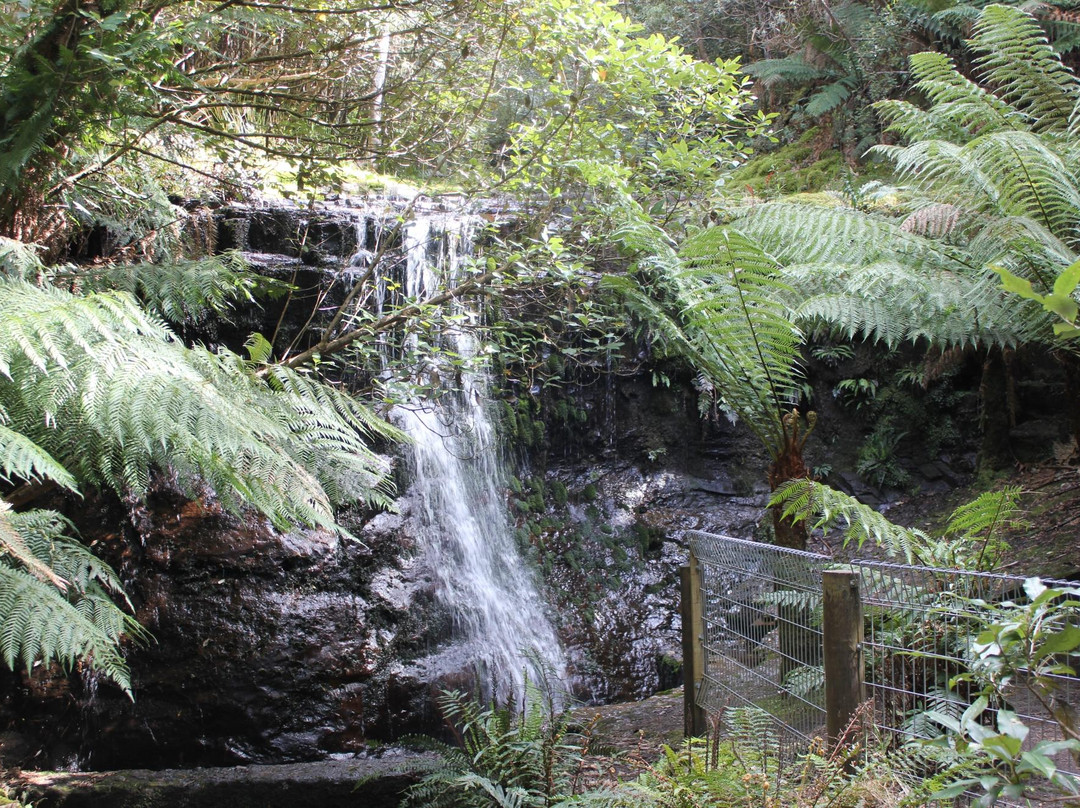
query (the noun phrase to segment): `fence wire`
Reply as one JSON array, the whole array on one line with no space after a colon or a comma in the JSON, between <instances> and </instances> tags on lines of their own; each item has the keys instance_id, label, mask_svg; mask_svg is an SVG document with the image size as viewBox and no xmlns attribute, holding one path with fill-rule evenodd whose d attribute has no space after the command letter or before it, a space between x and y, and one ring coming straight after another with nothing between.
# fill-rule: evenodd
<instances>
[{"instance_id":1,"label":"fence wire","mask_svg":"<svg viewBox=\"0 0 1080 808\"><path fill-rule=\"evenodd\" d=\"M697 703L715 716L732 707L756 707L770 714L782 736L781 752L787 757L799 754L814 737L825 738L824 677L822 663L822 619L821 572L837 563L827 556L689 530L687 537L700 566L703 616L704 676ZM997 603L1024 599L1023 577L937 569L857 559L849 564L861 579L866 694L872 709L874 735L881 742L899 745L913 739L939 736L943 728L930 717L931 711L958 718L978 694L975 685L955 678L968 671L969 645L993 617ZM1030 729L1025 749L1040 741L1061 739L1060 726L1020 673L1004 692L1004 703L991 704L984 719L992 727L997 709L1011 709ZM1055 674L1049 677L1057 703L1076 705L1080 684L1073 675ZM1060 770L1077 773L1078 765L1066 752L1054 759ZM1075 582L1043 581L1048 585L1075 587Z\"/></svg>"}]
</instances>

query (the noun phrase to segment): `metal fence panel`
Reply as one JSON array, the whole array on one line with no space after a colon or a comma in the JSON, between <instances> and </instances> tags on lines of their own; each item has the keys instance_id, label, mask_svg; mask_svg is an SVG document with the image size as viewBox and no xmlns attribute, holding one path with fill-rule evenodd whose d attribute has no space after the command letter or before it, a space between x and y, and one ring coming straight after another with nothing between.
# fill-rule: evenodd
<instances>
[{"instance_id":1,"label":"metal fence panel","mask_svg":"<svg viewBox=\"0 0 1080 808\"><path fill-rule=\"evenodd\" d=\"M697 702L709 712L721 715L726 708L755 706L770 714L782 730L781 749L794 751L825 730L822 658L820 573L831 560L824 556L695 531L687 535L701 568L704 627L704 680Z\"/></svg>"},{"instance_id":2,"label":"metal fence panel","mask_svg":"<svg viewBox=\"0 0 1080 808\"><path fill-rule=\"evenodd\" d=\"M690 530L686 535L701 568L704 632L704 678L697 703L715 716L730 707L753 706L768 712L781 731L783 751L798 753L815 737L825 737L824 679L821 664L821 572L836 562L827 556ZM973 685L955 679L969 669L969 647L999 603L1023 597L1023 577L929 568L857 559L849 564L860 577L864 619L865 680L876 737L897 744L941 734L942 728L927 717L930 710L958 716L976 696ZM1059 724L1020 672L1005 694L1005 703L992 705L985 718L991 724L997 709L1010 708L1031 730L1025 745L1062 738ZM1050 679L1058 705L1076 705L1079 694L1077 677L1057 673ZM1055 761L1062 770L1076 772L1079 766L1066 752ZM1046 581L1048 585L1077 586L1070 582Z\"/></svg>"}]
</instances>

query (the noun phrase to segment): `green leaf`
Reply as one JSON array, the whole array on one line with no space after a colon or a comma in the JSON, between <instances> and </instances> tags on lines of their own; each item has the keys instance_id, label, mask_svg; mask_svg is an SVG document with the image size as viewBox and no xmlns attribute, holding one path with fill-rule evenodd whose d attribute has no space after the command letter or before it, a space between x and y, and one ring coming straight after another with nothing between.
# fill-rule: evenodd
<instances>
[{"instance_id":1,"label":"green leaf","mask_svg":"<svg viewBox=\"0 0 1080 808\"><path fill-rule=\"evenodd\" d=\"M934 793L928 798L932 801L937 801L949 799L953 799L968 791L971 787L979 784L979 780L972 778L966 779L954 782Z\"/></svg>"},{"instance_id":2,"label":"green leaf","mask_svg":"<svg viewBox=\"0 0 1080 808\"><path fill-rule=\"evenodd\" d=\"M1043 305L1048 311L1057 315L1068 323L1073 324L1077 317L1078 311L1077 303L1070 298L1054 294L1044 296Z\"/></svg>"},{"instance_id":3,"label":"green leaf","mask_svg":"<svg viewBox=\"0 0 1080 808\"><path fill-rule=\"evenodd\" d=\"M1049 757L1037 751L1024 751L1021 755L1022 766L1017 769L1023 772L1025 763L1027 769L1038 773L1048 779L1052 779L1057 771L1056 765Z\"/></svg>"},{"instance_id":4,"label":"green leaf","mask_svg":"<svg viewBox=\"0 0 1080 808\"><path fill-rule=\"evenodd\" d=\"M1066 626L1048 635L1046 640L1036 646L1035 657L1037 661L1053 654L1070 652L1080 646L1080 627L1074 626Z\"/></svg>"},{"instance_id":5,"label":"green leaf","mask_svg":"<svg viewBox=\"0 0 1080 808\"><path fill-rule=\"evenodd\" d=\"M1080 284L1080 259L1065 269L1055 280L1053 290L1053 294L1064 297L1071 295L1076 289L1077 285Z\"/></svg>"},{"instance_id":6,"label":"green leaf","mask_svg":"<svg viewBox=\"0 0 1080 808\"><path fill-rule=\"evenodd\" d=\"M1035 292L1030 281L1015 275L1003 268L998 266L994 266L990 268L1001 277L1002 286L1005 290L1019 295L1024 298L1043 303L1043 296Z\"/></svg>"}]
</instances>

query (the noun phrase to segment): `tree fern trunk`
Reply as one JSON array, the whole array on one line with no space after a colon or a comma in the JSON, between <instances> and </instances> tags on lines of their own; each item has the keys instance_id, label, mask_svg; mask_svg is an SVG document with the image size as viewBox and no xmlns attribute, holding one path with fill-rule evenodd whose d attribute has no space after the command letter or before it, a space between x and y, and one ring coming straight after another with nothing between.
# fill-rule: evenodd
<instances>
[{"instance_id":1,"label":"tree fern trunk","mask_svg":"<svg viewBox=\"0 0 1080 808\"><path fill-rule=\"evenodd\" d=\"M780 603L777 608L778 622L778 639L780 654L780 677L782 682L793 672L803 667L820 665L822 652L819 636L809 628L812 616L811 611L804 606ZM786 443L784 449L774 460L769 469L769 483L773 492L790 480L806 478L809 474L802 457L802 441L796 432ZM805 521L796 522L789 518L784 518L781 507L770 508L776 545L792 549L805 550L807 545L808 531Z\"/></svg>"},{"instance_id":2,"label":"tree fern trunk","mask_svg":"<svg viewBox=\"0 0 1080 808\"><path fill-rule=\"evenodd\" d=\"M978 468L992 471L1004 468L1014 463L1009 441L1009 434L1011 422L1009 389L1010 383L1009 374L1004 357L999 349L993 347L987 354L983 367L979 390L979 421L981 436L981 443L978 455Z\"/></svg>"},{"instance_id":3,"label":"tree fern trunk","mask_svg":"<svg viewBox=\"0 0 1080 808\"><path fill-rule=\"evenodd\" d=\"M774 492L785 483L792 480L807 478L809 473L803 459L801 443L797 435L787 440L783 449L770 465L768 473L770 488ZM783 518L782 508L775 507L771 509L776 545L788 548L802 550L806 550L808 534L806 523Z\"/></svg>"}]
</instances>

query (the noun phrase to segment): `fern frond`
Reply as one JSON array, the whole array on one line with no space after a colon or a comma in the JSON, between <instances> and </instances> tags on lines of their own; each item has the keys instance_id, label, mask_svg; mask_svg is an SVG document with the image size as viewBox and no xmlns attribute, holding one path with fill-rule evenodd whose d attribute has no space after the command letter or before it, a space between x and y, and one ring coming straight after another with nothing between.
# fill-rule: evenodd
<instances>
[{"instance_id":1,"label":"fern frond","mask_svg":"<svg viewBox=\"0 0 1080 808\"><path fill-rule=\"evenodd\" d=\"M6 416L0 408L0 480L7 482L18 480L29 482L40 482L50 480L58 485L71 491L76 490L76 481L69 471L47 452L24 435L5 426Z\"/></svg>"},{"instance_id":2,"label":"fern frond","mask_svg":"<svg viewBox=\"0 0 1080 808\"><path fill-rule=\"evenodd\" d=\"M850 338L859 336L892 346L924 339L933 345L960 346L979 343L1012 346L1037 334L1029 318L1020 316L1021 302L1003 297L988 275L973 279L963 274L915 270L895 261L882 261L857 267L808 265L788 268L787 272L806 298L795 310L795 318L807 329L822 324L840 330Z\"/></svg>"},{"instance_id":3,"label":"fern frond","mask_svg":"<svg viewBox=\"0 0 1080 808\"><path fill-rule=\"evenodd\" d=\"M770 501L770 506L782 508L784 518L809 522L813 528L827 533L830 529L839 529L842 533L845 546L853 543L859 549L868 540L894 556L902 556L911 564L931 541L923 531L894 524L877 511L848 495L811 480L790 480L775 491Z\"/></svg>"},{"instance_id":4,"label":"fern frond","mask_svg":"<svg viewBox=\"0 0 1080 808\"><path fill-rule=\"evenodd\" d=\"M658 343L672 353L687 358L706 378L720 399L722 406L740 418L772 452L778 452L785 436L781 419L799 393L801 334L789 320L783 301L786 290L773 259L752 239L731 228L710 228L687 240L677 255L666 238L654 225L632 218L619 232L625 245L636 247L640 279L605 276L603 283L620 294L630 309L648 323Z\"/></svg>"},{"instance_id":5,"label":"fern frond","mask_svg":"<svg viewBox=\"0 0 1080 808\"><path fill-rule=\"evenodd\" d=\"M80 658L130 692L129 674L118 647L121 634L143 635L133 620L114 604L107 592L120 592L119 581L114 572L88 552L84 546L62 535L68 524L60 515L45 510L18 514L12 513L5 503L0 508L0 544L6 552L0 556L0 658L13 670L19 662L29 670L36 661L58 662L70 669Z\"/></svg>"},{"instance_id":6,"label":"fern frond","mask_svg":"<svg viewBox=\"0 0 1080 808\"><path fill-rule=\"evenodd\" d=\"M51 584L62 591L67 590L68 582L53 570L51 566L43 561L33 552L23 532L12 518L11 507L7 502L0 500L0 552L10 557L23 566L33 575L41 580Z\"/></svg>"},{"instance_id":7,"label":"fern frond","mask_svg":"<svg viewBox=\"0 0 1080 808\"><path fill-rule=\"evenodd\" d=\"M0 274L10 277L30 280L44 270L35 246L5 237L0 237Z\"/></svg>"},{"instance_id":8,"label":"fern frond","mask_svg":"<svg viewBox=\"0 0 1080 808\"><path fill-rule=\"evenodd\" d=\"M808 115L815 118L823 116L833 111L842 105L851 97L856 85L854 79L850 77L845 77L821 88L808 98L804 111Z\"/></svg>"},{"instance_id":9,"label":"fern frond","mask_svg":"<svg viewBox=\"0 0 1080 808\"><path fill-rule=\"evenodd\" d=\"M971 46L980 55L978 62L987 80L995 86L998 96L1033 120L1034 131L1066 131L1080 94L1080 85L1075 77L1061 62L1060 55L1050 46L1043 30L1031 15L1017 8L1001 5L991 5L984 10L976 22Z\"/></svg>"},{"instance_id":10,"label":"fern frond","mask_svg":"<svg viewBox=\"0 0 1080 808\"><path fill-rule=\"evenodd\" d=\"M732 223L736 228L757 240L764 249L783 265L806 264L862 264L902 256L905 264L916 268L933 266L953 271L962 271L967 268L944 245L903 230L899 223L882 217L844 208L785 202L760 205L736 211Z\"/></svg>"},{"instance_id":11,"label":"fern frond","mask_svg":"<svg viewBox=\"0 0 1080 808\"><path fill-rule=\"evenodd\" d=\"M53 281L68 286L78 294L106 291L127 292L140 300L145 307L173 323L197 320L210 312L225 314L236 301L254 302L257 296L280 294L286 290L285 284L249 271L242 257L236 252L201 259L149 264L115 265L87 268L62 267L49 273Z\"/></svg>"},{"instance_id":12,"label":"fern frond","mask_svg":"<svg viewBox=\"0 0 1080 808\"><path fill-rule=\"evenodd\" d=\"M998 491L985 492L970 502L960 506L952 513L945 528L944 535L982 538L993 534L997 531L1014 529L1022 527L1026 524L1018 502L1023 490L1018 486L1007 486Z\"/></svg>"},{"instance_id":13,"label":"fern frond","mask_svg":"<svg viewBox=\"0 0 1080 808\"><path fill-rule=\"evenodd\" d=\"M732 410L749 412L764 406L780 415L789 403L798 400L801 375L799 347L803 336L792 323L783 299L790 290L780 278L777 264L755 241L736 230L725 228L711 228L685 242L681 252L687 268L681 277L699 284L689 311L691 327L702 335L713 372L721 396ZM733 381L740 389L732 389Z\"/></svg>"},{"instance_id":14,"label":"fern frond","mask_svg":"<svg viewBox=\"0 0 1080 808\"><path fill-rule=\"evenodd\" d=\"M794 55L781 58L759 60L751 63L742 68L744 72L763 82L768 87L785 84L803 85L830 78L833 74L829 71L823 70L812 65L799 55Z\"/></svg>"},{"instance_id":15,"label":"fern frond","mask_svg":"<svg viewBox=\"0 0 1080 808\"><path fill-rule=\"evenodd\" d=\"M909 61L915 85L931 102L931 108L920 113L908 102L887 100L875 103L875 108L884 119L888 129L910 140L945 140L956 143L962 143L977 135L1007 129L1025 128L1028 120L1008 104L958 72L952 59L940 52L926 52L912 55Z\"/></svg>"},{"instance_id":16,"label":"fern frond","mask_svg":"<svg viewBox=\"0 0 1080 808\"><path fill-rule=\"evenodd\" d=\"M271 385L257 378L253 366L234 354L181 346L163 324L145 315L128 295L101 292L78 298L55 288L40 288L18 281L0 281L0 303L9 314L0 323L0 399L7 411L10 429L22 434L62 464L77 480L139 494L147 489L151 467L173 468L194 494L197 480L207 482L230 511L252 505L283 527L298 523L334 527L333 504L353 498L386 502L388 463L368 448L365 436L397 434L343 394L292 371L277 371Z\"/></svg>"}]
</instances>

